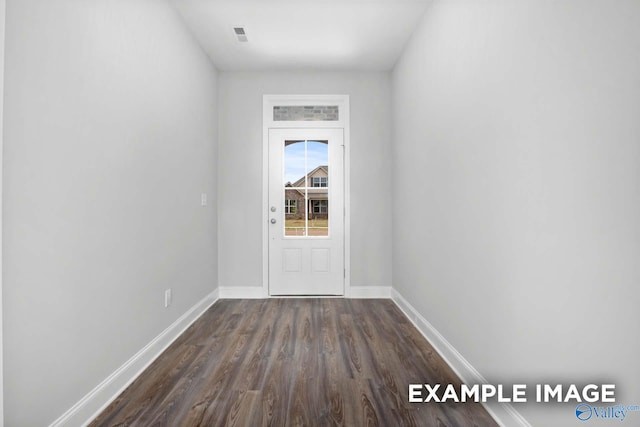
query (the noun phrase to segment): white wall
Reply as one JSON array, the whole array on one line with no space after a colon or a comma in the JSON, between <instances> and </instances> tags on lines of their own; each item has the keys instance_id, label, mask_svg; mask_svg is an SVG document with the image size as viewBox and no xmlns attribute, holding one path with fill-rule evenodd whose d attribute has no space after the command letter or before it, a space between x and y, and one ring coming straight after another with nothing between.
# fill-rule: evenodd
<instances>
[{"instance_id":1,"label":"white wall","mask_svg":"<svg viewBox=\"0 0 640 427\"><path fill-rule=\"evenodd\" d=\"M638 336L640 289L640 142L640 3L635 0L607 1L601 0L575 1L435 0L392 75L394 109L393 180L393 284L490 382L549 381L586 382L608 380L617 384L619 403L640 403L640 373ZM578 425L574 405L528 405L517 409L536 426Z\"/></svg>"},{"instance_id":2,"label":"white wall","mask_svg":"<svg viewBox=\"0 0 640 427\"><path fill-rule=\"evenodd\" d=\"M262 287L262 168L263 164L262 135L262 94L350 94L351 135L351 286L390 286L391 282L391 191L391 174L389 169L391 128L390 107L390 73L321 73L221 72L219 76L219 246L219 286L239 286Z\"/></svg>"},{"instance_id":3,"label":"white wall","mask_svg":"<svg viewBox=\"0 0 640 427\"><path fill-rule=\"evenodd\" d=\"M3 140L3 116L4 94L4 68L5 14L6 3L5 0L0 0L0 427L4 426L4 400L3 385L4 381L3 376L3 310L2 287L2 197L2 162Z\"/></svg>"},{"instance_id":4,"label":"white wall","mask_svg":"<svg viewBox=\"0 0 640 427\"><path fill-rule=\"evenodd\" d=\"M175 12L162 0L115 1L21 0L7 4L4 169L5 422L11 426L42 426L52 422L197 302L215 289L217 280L216 203L216 152L217 118L216 71L185 30ZM173 288L174 304L166 310L163 306L164 288ZM210 207L200 208L200 192L208 192Z\"/></svg>"}]
</instances>

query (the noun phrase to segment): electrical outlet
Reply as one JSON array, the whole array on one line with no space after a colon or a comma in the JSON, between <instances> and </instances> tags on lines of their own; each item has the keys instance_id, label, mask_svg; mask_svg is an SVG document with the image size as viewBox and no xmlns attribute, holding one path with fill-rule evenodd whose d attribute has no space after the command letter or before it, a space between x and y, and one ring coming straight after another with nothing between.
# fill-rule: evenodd
<instances>
[{"instance_id":1,"label":"electrical outlet","mask_svg":"<svg viewBox=\"0 0 640 427\"><path fill-rule=\"evenodd\" d=\"M166 308L170 306L172 301L172 290L170 289L166 289L164 295L164 307Z\"/></svg>"},{"instance_id":2,"label":"electrical outlet","mask_svg":"<svg viewBox=\"0 0 640 427\"><path fill-rule=\"evenodd\" d=\"M203 207L207 206L207 194L205 193L201 193L201 206Z\"/></svg>"}]
</instances>

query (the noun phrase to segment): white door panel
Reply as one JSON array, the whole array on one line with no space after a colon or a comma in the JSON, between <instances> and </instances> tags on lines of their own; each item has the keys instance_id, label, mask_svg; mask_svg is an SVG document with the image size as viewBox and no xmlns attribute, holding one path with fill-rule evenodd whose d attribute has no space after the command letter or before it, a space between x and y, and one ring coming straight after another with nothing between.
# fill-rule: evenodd
<instances>
[{"instance_id":1,"label":"white door panel","mask_svg":"<svg viewBox=\"0 0 640 427\"><path fill-rule=\"evenodd\" d=\"M344 172L343 129L269 129L269 291L271 295L344 295Z\"/></svg>"}]
</instances>

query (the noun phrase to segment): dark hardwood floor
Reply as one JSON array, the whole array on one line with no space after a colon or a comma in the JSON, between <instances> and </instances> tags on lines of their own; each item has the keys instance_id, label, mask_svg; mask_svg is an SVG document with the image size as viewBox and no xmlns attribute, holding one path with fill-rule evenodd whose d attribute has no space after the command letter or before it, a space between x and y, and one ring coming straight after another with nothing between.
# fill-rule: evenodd
<instances>
[{"instance_id":1,"label":"dark hardwood floor","mask_svg":"<svg viewBox=\"0 0 640 427\"><path fill-rule=\"evenodd\" d=\"M305 426L497 426L480 404L408 403L408 385L412 383L460 383L458 378L391 300L312 299L269 299L265 300L219 300L180 337L90 425L95 426Z\"/></svg>"}]
</instances>

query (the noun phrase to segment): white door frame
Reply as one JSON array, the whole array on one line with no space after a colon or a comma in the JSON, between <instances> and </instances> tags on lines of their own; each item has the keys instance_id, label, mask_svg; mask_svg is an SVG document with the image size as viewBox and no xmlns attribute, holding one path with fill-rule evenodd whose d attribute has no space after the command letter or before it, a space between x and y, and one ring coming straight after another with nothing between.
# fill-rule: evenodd
<instances>
[{"instance_id":1,"label":"white door frame","mask_svg":"<svg viewBox=\"0 0 640 427\"><path fill-rule=\"evenodd\" d=\"M263 217L263 240L263 276L262 297L269 298L269 188L268 184L269 178L269 129L278 128L297 129L320 128L332 128L343 129L344 139L344 205L345 209L344 228L344 266L345 270L344 289L344 297L351 297L350 274L350 158L349 95L263 95ZM274 121L273 112L273 106L299 106L303 105L337 105L339 109L338 121Z\"/></svg>"}]
</instances>

